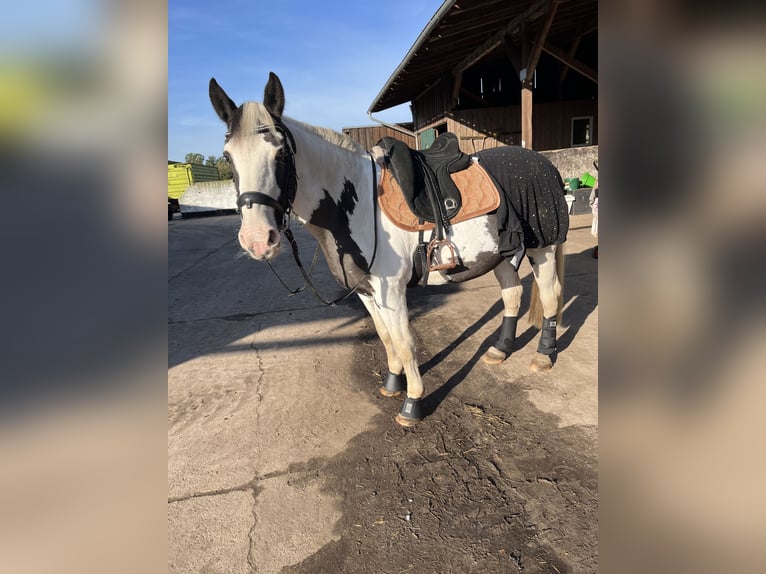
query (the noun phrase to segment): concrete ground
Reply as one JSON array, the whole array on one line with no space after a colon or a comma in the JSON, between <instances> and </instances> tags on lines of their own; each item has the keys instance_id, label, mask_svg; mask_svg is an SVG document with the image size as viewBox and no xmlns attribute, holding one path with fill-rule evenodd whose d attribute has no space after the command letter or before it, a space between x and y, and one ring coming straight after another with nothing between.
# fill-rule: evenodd
<instances>
[{"instance_id":1,"label":"concrete ground","mask_svg":"<svg viewBox=\"0 0 766 574\"><path fill-rule=\"evenodd\" d=\"M240 218L235 215L169 221L168 523L169 571L206 573L345 572L595 572L597 568L597 260L592 258L591 215L571 216L563 324L559 329L559 355L553 370L539 375L527 371L540 334L520 320L517 349L503 365L488 366L479 359L499 329L502 312L499 290L492 274L458 286L419 288L411 291L410 310L426 388L428 417L412 431L393 423L401 400L382 398L375 388L386 368L385 353L360 302L355 297L328 309L307 292L289 297L265 264L241 257L236 235ZM326 299L341 293L321 258L314 276ZM290 286L302 284L287 249L273 265ZM316 243L300 228L295 232L307 266ZM526 289L521 311L527 310L531 272L526 261L520 271Z\"/></svg>"}]
</instances>

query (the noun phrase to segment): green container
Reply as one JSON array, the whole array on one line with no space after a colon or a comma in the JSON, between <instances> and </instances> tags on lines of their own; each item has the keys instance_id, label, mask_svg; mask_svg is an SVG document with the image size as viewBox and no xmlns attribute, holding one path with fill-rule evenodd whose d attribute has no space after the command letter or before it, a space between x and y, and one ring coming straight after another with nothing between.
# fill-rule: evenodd
<instances>
[{"instance_id":1,"label":"green container","mask_svg":"<svg viewBox=\"0 0 766 574\"><path fill-rule=\"evenodd\" d=\"M569 190L574 190L579 189L580 185L580 181L579 178L568 178L564 180L567 185Z\"/></svg>"},{"instance_id":2,"label":"green container","mask_svg":"<svg viewBox=\"0 0 766 574\"><path fill-rule=\"evenodd\" d=\"M581 178L582 186L590 188L594 187L596 180L594 176L587 172L585 172Z\"/></svg>"}]
</instances>

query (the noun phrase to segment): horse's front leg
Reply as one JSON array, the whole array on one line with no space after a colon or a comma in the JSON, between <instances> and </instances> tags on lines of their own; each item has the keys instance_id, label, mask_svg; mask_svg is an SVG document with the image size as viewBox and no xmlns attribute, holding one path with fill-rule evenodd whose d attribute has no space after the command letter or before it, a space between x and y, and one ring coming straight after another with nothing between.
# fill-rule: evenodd
<instances>
[{"instance_id":1,"label":"horse's front leg","mask_svg":"<svg viewBox=\"0 0 766 574\"><path fill-rule=\"evenodd\" d=\"M379 334L386 348L389 364L389 374L400 375L403 370L406 380L406 396L400 412L395 419L402 426L415 426L423 417L421 401L424 390L416 358L415 346L409 323L408 312L404 285L397 287L385 286L381 293L376 292L369 303L363 298L372 316Z\"/></svg>"},{"instance_id":2,"label":"horse's front leg","mask_svg":"<svg viewBox=\"0 0 766 574\"><path fill-rule=\"evenodd\" d=\"M388 371L382 383L379 387L379 391L385 396L390 397L394 397L402 395L407 389L406 378L403 372L404 367L395 350L392 337L386 324L383 320L378 311L378 307L371 296L359 294L359 296L373 320L376 331L384 346L387 357Z\"/></svg>"}]
</instances>

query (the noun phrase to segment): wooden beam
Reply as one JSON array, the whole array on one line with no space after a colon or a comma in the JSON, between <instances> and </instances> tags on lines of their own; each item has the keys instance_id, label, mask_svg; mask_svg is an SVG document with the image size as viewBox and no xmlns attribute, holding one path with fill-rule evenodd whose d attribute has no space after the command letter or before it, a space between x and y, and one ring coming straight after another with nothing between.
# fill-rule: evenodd
<instances>
[{"instance_id":1,"label":"wooden beam","mask_svg":"<svg viewBox=\"0 0 766 574\"><path fill-rule=\"evenodd\" d=\"M578 27L568 51L567 58L568 61L574 61L576 53L581 43L582 39L598 29L598 22L597 20L578 25ZM563 83L570 68L565 62L563 68L560 74L559 84L563 84Z\"/></svg>"},{"instance_id":2,"label":"wooden beam","mask_svg":"<svg viewBox=\"0 0 766 574\"><path fill-rule=\"evenodd\" d=\"M442 81L442 76L441 76L430 84L426 85L424 89L410 101L414 102L419 99L436 86Z\"/></svg>"},{"instance_id":3,"label":"wooden beam","mask_svg":"<svg viewBox=\"0 0 766 574\"><path fill-rule=\"evenodd\" d=\"M506 54L510 63L513 68L515 77L516 76L517 78L521 67L521 52L519 48L513 44L511 36L506 36L503 40L503 44L505 48Z\"/></svg>"},{"instance_id":4,"label":"wooden beam","mask_svg":"<svg viewBox=\"0 0 766 574\"><path fill-rule=\"evenodd\" d=\"M458 99L461 89L463 70L459 70L454 76L453 81L453 87L451 96L450 107L453 111L457 105Z\"/></svg>"},{"instance_id":5,"label":"wooden beam","mask_svg":"<svg viewBox=\"0 0 766 574\"><path fill-rule=\"evenodd\" d=\"M552 0L548 5L544 20L535 40L529 59L526 63L526 80L529 82L533 78L535 69L537 65L545 43L547 39L558 5L558 0Z\"/></svg>"},{"instance_id":6,"label":"wooden beam","mask_svg":"<svg viewBox=\"0 0 766 574\"><path fill-rule=\"evenodd\" d=\"M571 45L569 51L567 55L567 60L570 61L574 60L577 49L578 49L583 36L584 35L580 34L576 36ZM559 79L559 83L563 83L568 72L570 68L565 62Z\"/></svg>"},{"instance_id":7,"label":"wooden beam","mask_svg":"<svg viewBox=\"0 0 766 574\"><path fill-rule=\"evenodd\" d=\"M508 23L465 58L452 70L454 76L468 68L480 60L500 45L506 35L512 35L520 26L522 22L529 19L533 19L545 10L552 0L541 0L533 5L524 12L511 19Z\"/></svg>"},{"instance_id":8,"label":"wooden beam","mask_svg":"<svg viewBox=\"0 0 766 574\"><path fill-rule=\"evenodd\" d=\"M486 106L487 104L480 96L475 94L464 88L461 88L460 95L482 106Z\"/></svg>"},{"instance_id":9,"label":"wooden beam","mask_svg":"<svg viewBox=\"0 0 766 574\"><path fill-rule=\"evenodd\" d=\"M530 49L529 34L529 27L528 23L525 19L521 24L520 32L521 42L521 66L518 72L520 81L523 87L532 85L531 80L527 74L524 66L529 61L531 48Z\"/></svg>"},{"instance_id":10,"label":"wooden beam","mask_svg":"<svg viewBox=\"0 0 766 574\"><path fill-rule=\"evenodd\" d=\"M543 50L550 55L571 68L585 77L598 84L597 72L588 66L576 59L572 58L570 59L564 51L553 45L548 42L543 45Z\"/></svg>"}]
</instances>

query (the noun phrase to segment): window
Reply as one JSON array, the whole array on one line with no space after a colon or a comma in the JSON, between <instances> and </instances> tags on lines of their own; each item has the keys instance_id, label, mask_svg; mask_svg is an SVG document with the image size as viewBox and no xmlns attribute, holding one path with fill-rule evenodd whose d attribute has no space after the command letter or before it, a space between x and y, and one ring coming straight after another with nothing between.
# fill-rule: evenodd
<instances>
[{"instance_id":1,"label":"window","mask_svg":"<svg viewBox=\"0 0 766 574\"><path fill-rule=\"evenodd\" d=\"M573 117L571 121L571 147L586 146L592 145L593 138L592 136L593 116L587 116L585 117Z\"/></svg>"}]
</instances>

